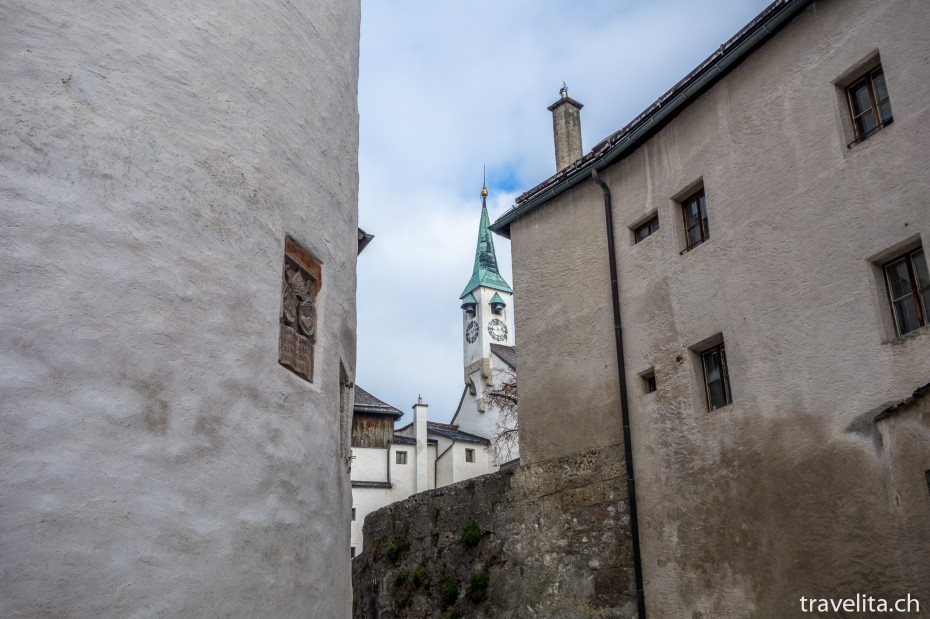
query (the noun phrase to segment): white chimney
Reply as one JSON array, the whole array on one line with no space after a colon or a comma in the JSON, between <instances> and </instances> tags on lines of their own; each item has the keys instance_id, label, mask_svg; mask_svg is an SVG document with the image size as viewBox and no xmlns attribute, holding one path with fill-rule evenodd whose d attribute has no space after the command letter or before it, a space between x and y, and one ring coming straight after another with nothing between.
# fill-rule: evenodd
<instances>
[{"instance_id":1,"label":"white chimney","mask_svg":"<svg viewBox=\"0 0 930 619\"><path fill-rule=\"evenodd\" d=\"M418 403L413 406L416 447L415 451L416 471L416 482L415 491L420 492L428 489L428 467L427 432L427 414L428 404L423 403L422 398L418 396Z\"/></svg>"}]
</instances>

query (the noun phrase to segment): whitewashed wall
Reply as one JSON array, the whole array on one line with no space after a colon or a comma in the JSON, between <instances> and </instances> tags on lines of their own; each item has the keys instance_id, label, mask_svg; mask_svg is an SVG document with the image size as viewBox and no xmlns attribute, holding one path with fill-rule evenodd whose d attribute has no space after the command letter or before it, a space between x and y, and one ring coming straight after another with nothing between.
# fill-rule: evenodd
<instances>
[{"instance_id":1,"label":"whitewashed wall","mask_svg":"<svg viewBox=\"0 0 930 619\"><path fill-rule=\"evenodd\" d=\"M0 100L0 386L2 391L0 477L0 616L274 616L346 617L350 611L349 530L350 486L341 451L340 420L340 365L351 381L355 359L355 283L358 121L356 103L360 8L358 1L276 2L269 0L60 3L49 0L14 0L0 5L3 96ZM314 383L309 384L277 364L284 234L290 234L323 263Z\"/></svg>"}]
</instances>

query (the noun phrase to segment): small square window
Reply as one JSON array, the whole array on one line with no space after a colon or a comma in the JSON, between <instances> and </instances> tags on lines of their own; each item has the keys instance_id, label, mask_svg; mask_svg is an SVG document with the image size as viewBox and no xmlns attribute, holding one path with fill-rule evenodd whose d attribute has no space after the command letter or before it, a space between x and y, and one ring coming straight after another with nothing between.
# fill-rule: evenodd
<instances>
[{"instance_id":1,"label":"small square window","mask_svg":"<svg viewBox=\"0 0 930 619\"><path fill-rule=\"evenodd\" d=\"M396 457L396 464L405 465L407 464L407 455L408 455L407 451L397 451L395 455Z\"/></svg>"},{"instance_id":2,"label":"small square window","mask_svg":"<svg viewBox=\"0 0 930 619\"><path fill-rule=\"evenodd\" d=\"M356 520L356 509L354 506L351 511L351 520L354 521Z\"/></svg>"},{"instance_id":3,"label":"small square window","mask_svg":"<svg viewBox=\"0 0 930 619\"><path fill-rule=\"evenodd\" d=\"M884 263L883 268L888 295L895 324L896 332L899 336L908 333L928 324L928 309L930 309L930 276L922 246Z\"/></svg>"},{"instance_id":4,"label":"small square window","mask_svg":"<svg viewBox=\"0 0 930 619\"><path fill-rule=\"evenodd\" d=\"M633 230L634 234L634 243L638 243L645 239L659 230L659 220L658 215L656 215L644 223L638 226Z\"/></svg>"},{"instance_id":5,"label":"small square window","mask_svg":"<svg viewBox=\"0 0 930 619\"><path fill-rule=\"evenodd\" d=\"M468 449L468 447L465 451L465 458L466 462L470 463L474 463L475 461L475 450L473 449Z\"/></svg>"},{"instance_id":6,"label":"small square window","mask_svg":"<svg viewBox=\"0 0 930 619\"><path fill-rule=\"evenodd\" d=\"M705 193L703 187L694 194L681 201L683 220L686 237L687 251L709 239L709 231Z\"/></svg>"},{"instance_id":7,"label":"small square window","mask_svg":"<svg viewBox=\"0 0 930 619\"><path fill-rule=\"evenodd\" d=\"M653 372L642 376L646 393L653 393L657 391L657 385L656 378Z\"/></svg>"},{"instance_id":8,"label":"small square window","mask_svg":"<svg viewBox=\"0 0 930 619\"><path fill-rule=\"evenodd\" d=\"M732 401L724 343L719 344L701 353L705 391L708 409L712 411L729 405Z\"/></svg>"},{"instance_id":9,"label":"small square window","mask_svg":"<svg viewBox=\"0 0 930 619\"><path fill-rule=\"evenodd\" d=\"M846 89L848 103L856 138L850 145L866 140L884 127L892 123L893 119L889 96L886 85L883 71L881 66L877 66L858 78L850 85Z\"/></svg>"}]
</instances>

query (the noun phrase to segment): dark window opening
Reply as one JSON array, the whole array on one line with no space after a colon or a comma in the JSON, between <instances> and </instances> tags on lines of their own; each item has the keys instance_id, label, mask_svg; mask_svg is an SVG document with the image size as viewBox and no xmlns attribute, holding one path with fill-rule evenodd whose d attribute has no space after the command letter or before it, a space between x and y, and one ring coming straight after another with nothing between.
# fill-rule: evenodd
<instances>
[{"instance_id":1,"label":"dark window opening","mask_svg":"<svg viewBox=\"0 0 930 619\"><path fill-rule=\"evenodd\" d=\"M354 521L356 520L356 509L354 506L352 509L351 516L351 520Z\"/></svg>"},{"instance_id":2,"label":"dark window opening","mask_svg":"<svg viewBox=\"0 0 930 619\"><path fill-rule=\"evenodd\" d=\"M687 251L709 239L709 231L705 193L703 188L691 196L681 202L685 232L686 232Z\"/></svg>"},{"instance_id":3,"label":"dark window opening","mask_svg":"<svg viewBox=\"0 0 930 619\"><path fill-rule=\"evenodd\" d=\"M657 383L656 378L654 372L650 372L641 376L643 380L646 393L653 393L657 391Z\"/></svg>"},{"instance_id":4,"label":"dark window opening","mask_svg":"<svg viewBox=\"0 0 930 619\"><path fill-rule=\"evenodd\" d=\"M465 458L466 462L473 463L475 462L475 450L473 449L466 449L465 452Z\"/></svg>"},{"instance_id":5,"label":"dark window opening","mask_svg":"<svg viewBox=\"0 0 930 619\"><path fill-rule=\"evenodd\" d=\"M897 335L903 335L928 324L928 308L930 308L930 278L924 253L922 248L917 248L886 263L883 267L888 295L894 318Z\"/></svg>"},{"instance_id":6,"label":"dark window opening","mask_svg":"<svg viewBox=\"0 0 930 619\"><path fill-rule=\"evenodd\" d=\"M659 230L659 221L658 214L646 222L634 229L634 242L638 243Z\"/></svg>"},{"instance_id":7,"label":"dark window opening","mask_svg":"<svg viewBox=\"0 0 930 619\"><path fill-rule=\"evenodd\" d=\"M350 558L354 558L356 555L356 549L353 545L350 550Z\"/></svg>"},{"instance_id":8,"label":"dark window opening","mask_svg":"<svg viewBox=\"0 0 930 619\"><path fill-rule=\"evenodd\" d=\"M856 138L849 146L867 139L884 127L892 123L893 119L889 97L882 68L878 66L851 84L846 90Z\"/></svg>"},{"instance_id":9,"label":"dark window opening","mask_svg":"<svg viewBox=\"0 0 930 619\"><path fill-rule=\"evenodd\" d=\"M396 457L396 464L407 465L407 451L397 451L395 455Z\"/></svg>"},{"instance_id":10,"label":"dark window opening","mask_svg":"<svg viewBox=\"0 0 930 619\"><path fill-rule=\"evenodd\" d=\"M702 353L702 361L706 395L708 410L713 411L729 405L732 401L724 344L722 343Z\"/></svg>"}]
</instances>

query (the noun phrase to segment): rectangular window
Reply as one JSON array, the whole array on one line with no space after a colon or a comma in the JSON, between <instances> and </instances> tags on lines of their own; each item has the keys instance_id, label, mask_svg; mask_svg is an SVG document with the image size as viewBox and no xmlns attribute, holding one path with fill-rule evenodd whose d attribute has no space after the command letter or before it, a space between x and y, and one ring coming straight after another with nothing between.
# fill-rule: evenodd
<instances>
[{"instance_id":1,"label":"rectangular window","mask_svg":"<svg viewBox=\"0 0 930 619\"><path fill-rule=\"evenodd\" d=\"M634 242L638 243L659 230L659 221L658 214L646 222L634 229Z\"/></svg>"},{"instance_id":2,"label":"rectangular window","mask_svg":"<svg viewBox=\"0 0 930 619\"><path fill-rule=\"evenodd\" d=\"M851 145L866 140L878 131L893 122L891 107L882 67L878 66L856 80L846 90L847 96L856 138Z\"/></svg>"},{"instance_id":3,"label":"rectangular window","mask_svg":"<svg viewBox=\"0 0 930 619\"><path fill-rule=\"evenodd\" d=\"M397 451L395 455L396 457L396 464L400 464L403 465L407 464L407 451Z\"/></svg>"},{"instance_id":4,"label":"rectangular window","mask_svg":"<svg viewBox=\"0 0 930 619\"><path fill-rule=\"evenodd\" d=\"M917 248L884 264L883 269L897 334L903 335L928 324L928 308L930 308L930 278L923 248Z\"/></svg>"},{"instance_id":5,"label":"rectangular window","mask_svg":"<svg viewBox=\"0 0 930 619\"><path fill-rule=\"evenodd\" d=\"M475 461L475 450L473 449L466 449L465 452L465 456L466 462L470 463L474 463Z\"/></svg>"},{"instance_id":6,"label":"rectangular window","mask_svg":"<svg viewBox=\"0 0 930 619\"><path fill-rule=\"evenodd\" d=\"M353 545L350 550L350 558L354 558L356 555L356 549Z\"/></svg>"},{"instance_id":7,"label":"rectangular window","mask_svg":"<svg viewBox=\"0 0 930 619\"><path fill-rule=\"evenodd\" d=\"M657 384L655 376L653 375L644 377L647 393L652 393L657 391Z\"/></svg>"},{"instance_id":8,"label":"rectangular window","mask_svg":"<svg viewBox=\"0 0 930 619\"><path fill-rule=\"evenodd\" d=\"M722 343L701 353L707 405L710 412L728 405L732 402L727 365L724 344Z\"/></svg>"},{"instance_id":9,"label":"rectangular window","mask_svg":"<svg viewBox=\"0 0 930 619\"><path fill-rule=\"evenodd\" d=\"M356 509L354 506L352 509L351 516L351 520L354 521L356 520Z\"/></svg>"},{"instance_id":10,"label":"rectangular window","mask_svg":"<svg viewBox=\"0 0 930 619\"><path fill-rule=\"evenodd\" d=\"M706 203L706 199L704 189L703 188L681 202L684 226L686 234L687 249L690 250L707 240L709 237L709 232Z\"/></svg>"}]
</instances>

